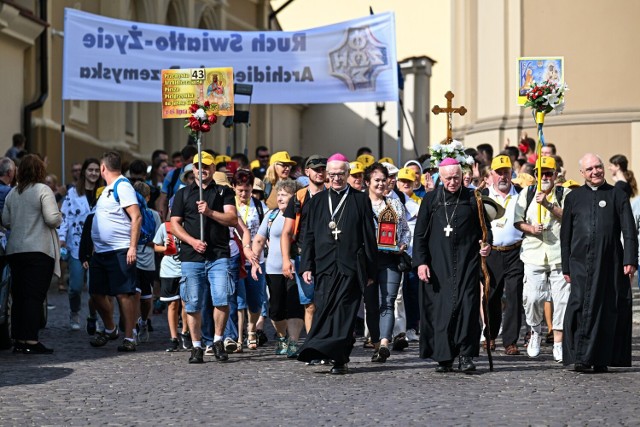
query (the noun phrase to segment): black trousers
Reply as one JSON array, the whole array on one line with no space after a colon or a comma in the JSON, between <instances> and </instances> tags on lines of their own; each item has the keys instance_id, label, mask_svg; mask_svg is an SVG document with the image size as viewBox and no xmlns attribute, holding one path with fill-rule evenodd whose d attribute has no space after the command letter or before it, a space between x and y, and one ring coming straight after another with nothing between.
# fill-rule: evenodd
<instances>
[{"instance_id":1,"label":"black trousers","mask_svg":"<svg viewBox=\"0 0 640 427\"><path fill-rule=\"evenodd\" d=\"M13 339L23 341L32 340L37 341L42 317L43 306L52 277L54 269L54 259L46 254L38 252L28 252L8 255L7 259L10 267L12 284L11 289L12 300L11 315L11 331Z\"/></svg>"},{"instance_id":2,"label":"black trousers","mask_svg":"<svg viewBox=\"0 0 640 427\"><path fill-rule=\"evenodd\" d=\"M520 258L520 247L509 251L501 252L493 249L487 259L487 264L490 274L490 289L488 302L491 339L495 339L502 324L502 337L504 346L516 344L519 338L523 314L523 288L524 266ZM503 295L505 300L505 306L503 311L502 304Z\"/></svg>"}]
</instances>

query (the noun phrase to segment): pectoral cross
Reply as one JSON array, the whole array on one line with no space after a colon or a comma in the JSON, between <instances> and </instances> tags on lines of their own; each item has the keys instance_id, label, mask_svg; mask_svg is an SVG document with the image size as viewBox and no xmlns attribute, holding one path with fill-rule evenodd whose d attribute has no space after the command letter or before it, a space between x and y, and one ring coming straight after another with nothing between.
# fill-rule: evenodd
<instances>
[{"instance_id":1,"label":"pectoral cross","mask_svg":"<svg viewBox=\"0 0 640 427\"><path fill-rule=\"evenodd\" d=\"M336 228L330 232L335 235L334 236L334 237L337 242L338 239L338 234L342 233L340 232L342 231L337 228Z\"/></svg>"},{"instance_id":2,"label":"pectoral cross","mask_svg":"<svg viewBox=\"0 0 640 427\"><path fill-rule=\"evenodd\" d=\"M443 108L436 105L433 107L432 111L436 116L440 113L447 113L447 143L449 144L453 141L452 130L452 123L453 113L461 114L461 116L465 115L467 111L464 106L458 107L452 107L452 99L454 98L454 94L450 91L449 91L444 95L447 100L447 107Z\"/></svg>"},{"instance_id":3,"label":"pectoral cross","mask_svg":"<svg viewBox=\"0 0 640 427\"><path fill-rule=\"evenodd\" d=\"M447 224L447 225L448 226L443 229L445 232L446 237L449 237L451 232L453 231L453 228L449 225L451 224Z\"/></svg>"}]
</instances>

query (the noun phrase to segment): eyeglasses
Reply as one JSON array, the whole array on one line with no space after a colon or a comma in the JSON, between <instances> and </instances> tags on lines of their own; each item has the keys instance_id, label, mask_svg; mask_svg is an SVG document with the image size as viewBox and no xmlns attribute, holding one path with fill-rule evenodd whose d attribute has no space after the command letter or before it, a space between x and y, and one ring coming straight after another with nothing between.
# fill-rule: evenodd
<instances>
[{"instance_id":1,"label":"eyeglasses","mask_svg":"<svg viewBox=\"0 0 640 427\"><path fill-rule=\"evenodd\" d=\"M292 165L288 164L280 163L282 162L277 162L276 165L286 169L287 168L292 168Z\"/></svg>"},{"instance_id":2,"label":"eyeglasses","mask_svg":"<svg viewBox=\"0 0 640 427\"><path fill-rule=\"evenodd\" d=\"M542 177L551 178L554 176L555 172L553 171L545 171L541 172L541 174Z\"/></svg>"},{"instance_id":3,"label":"eyeglasses","mask_svg":"<svg viewBox=\"0 0 640 427\"><path fill-rule=\"evenodd\" d=\"M343 179L345 175L344 171L343 173L329 173L328 175L329 179Z\"/></svg>"}]
</instances>

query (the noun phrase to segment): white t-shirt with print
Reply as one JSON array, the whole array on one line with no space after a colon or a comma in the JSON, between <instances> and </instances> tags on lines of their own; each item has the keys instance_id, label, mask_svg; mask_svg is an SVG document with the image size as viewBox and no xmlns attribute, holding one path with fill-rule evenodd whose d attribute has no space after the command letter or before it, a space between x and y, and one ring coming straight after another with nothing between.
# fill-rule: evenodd
<instances>
[{"instance_id":1,"label":"white t-shirt with print","mask_svg":"<svg viewBox=\"0 0 640 427\"><path fill-rule=\"evenodd\" d=\"M181 277L182 273L181 268L181 263L178 257L178 253L174 255L165 255L162 257L159 274L159 278L176 278ZM158 245L165 246L167 238L166 223L162 223L158 229L154 237L153 242ZM177 248L179 248L179 240L173 235L174 242Z\"/></svg>"},{"instance_id":2,"label":"white t-shirt with print","mask_svg":"<svg viewBox=\"0 0 640 427\"><path fill-rule=\"evenodd\" d=\"M118 185L119 204L115 199L113 192L113 186L120 179L125 177L121 175L112 183L104 188L103 192L97 202L92 229L92 237L95 248L95 252L100 253L129 248L131 233L131 221L124 209L132 205L137 205L137 200L134 189L130 183L126 181L121 181Z\"/></svg>"}]
</instances>

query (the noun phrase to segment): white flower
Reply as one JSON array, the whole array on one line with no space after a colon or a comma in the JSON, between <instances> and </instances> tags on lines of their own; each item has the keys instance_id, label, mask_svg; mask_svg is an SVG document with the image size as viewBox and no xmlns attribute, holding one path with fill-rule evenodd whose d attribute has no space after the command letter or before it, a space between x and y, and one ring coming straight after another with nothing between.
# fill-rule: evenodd
<instances>
[{"instance_id":1,"label":"white flower","mask_svg":"<svg viewBox=\"0 0 640 427\"><path fill-rule=\"evenodd\" d=\"M461 150L463 150L463 146L460 141L456 140L452 140L454 141L450 144L452 145L454 149Z\"/></svg>"},{"instance_id":2,"label":"white flower","mask_svg":"<svg viewBox=\"0 0 640 427\"><path fill-rule=\"evenodd\" d=\"M475 162L473 157L469 155L466 159L466 163L471 166L474 165Z\"/></svg>"},{"instance_id":3,"label":"white flower","mask_svg":"<svg viewBox=\"0 0 640 427\"><path fill-rule=\"evenodd\" d=\"M192 115L195 117L199 119L200 120L204 120L208 117L207 116L205 112L202 108L200 108Z\"/></svg>"}]
</instances>

